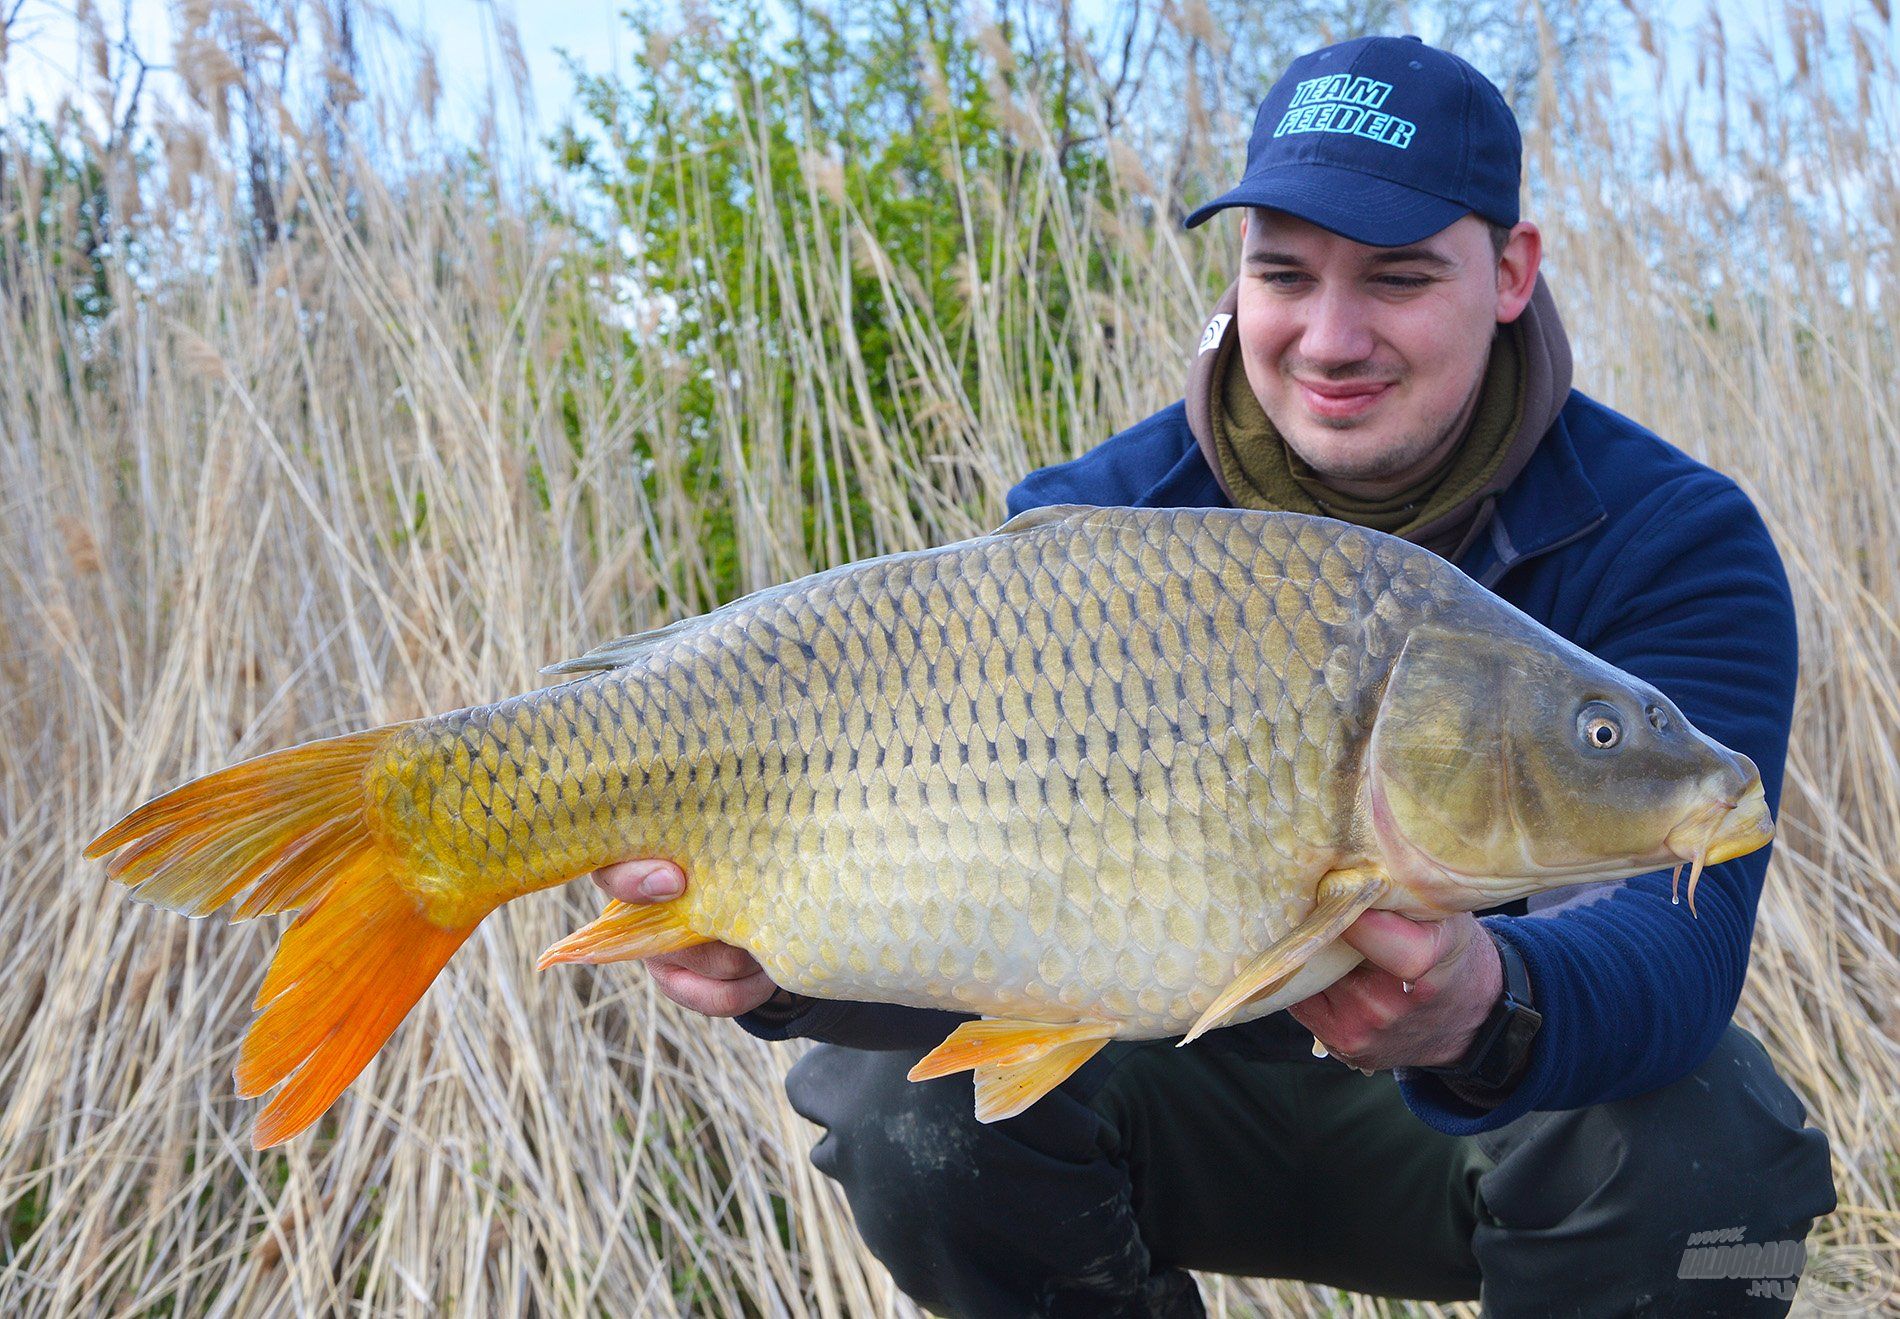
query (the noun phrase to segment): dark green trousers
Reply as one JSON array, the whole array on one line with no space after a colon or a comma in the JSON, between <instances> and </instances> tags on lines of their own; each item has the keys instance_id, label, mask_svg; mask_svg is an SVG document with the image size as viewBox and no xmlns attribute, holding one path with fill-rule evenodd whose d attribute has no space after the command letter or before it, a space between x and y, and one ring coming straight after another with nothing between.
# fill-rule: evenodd
<instances>
[{"instance_id":1,"label":"dark green trousers","mask_svg":"<svg viewBox=\"0 0 1900 1319\"><path fill-rule=\"evenodd\" d=\"M1390 1072L1366 1077L1329 1059L1270 1059L1219 1048L1115 1044L1024 1115L987 1126L974 1122L969 1076L913 1084L903 1078L919 1053L817 1046L794 1066L786 1084L794 1108L827 1130L812 1159L845 1188L862 1236L908 1295L937 1313L956 1316L1195 1316L1204 1313L1188 1269L1316 1282L1394 1298L1482 1300L1485 1313L1499 1316L1784 1315L1790 1306L1745 1279L1680 1278L1691 1234L1740 1228L1749 1242L1799 1241L1835 1201L1826 1142L1750 1034L1732 1025L1712 1056L1686 1078L1653 1093L1585 1109L1533 1114L1477 1138L1446 1137L1407 1111Z\"/></svg>"}]
</instances>

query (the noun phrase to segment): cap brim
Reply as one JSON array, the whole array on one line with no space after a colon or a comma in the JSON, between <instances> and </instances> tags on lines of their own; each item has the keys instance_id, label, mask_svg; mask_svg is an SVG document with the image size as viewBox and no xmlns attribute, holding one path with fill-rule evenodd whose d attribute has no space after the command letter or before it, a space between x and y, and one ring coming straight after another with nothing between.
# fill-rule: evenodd
<instances>
[{"instance_id":1,"label":"cap brim","mask_svg":"<svg viewBox=\"0 0 1900 1319\"><path fill-rule=\"evenodd\" d=\"M1468 206L1352 169L1317 163L1300 163L1244 178L1237 187L1191 212L1184 225L1191 230L1221 210L1237 207L1262 207L1282 211L1365 245L1388 247L1407 245L1436 234L1469 212Z\"/></svg>"}]
</instances>

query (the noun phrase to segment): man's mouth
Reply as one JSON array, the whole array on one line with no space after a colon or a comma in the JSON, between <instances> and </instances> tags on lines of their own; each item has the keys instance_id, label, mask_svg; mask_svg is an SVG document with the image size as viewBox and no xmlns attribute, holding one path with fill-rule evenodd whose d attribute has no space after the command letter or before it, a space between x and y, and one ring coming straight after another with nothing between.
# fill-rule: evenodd
<instances>
[{"instance_id":1,"label":"man's mouth","mask_svg":"<svg viewBox=\"0 0 1900 1319\"><path fill-rule=\"evenodd\" d=\"M1370 380L1316 381L1296 378L1295 381L1307 410L1314 416L1330 420L1352 419L1370 412L1392 388L1395 382Z\"/></svg>"}]
</instances>

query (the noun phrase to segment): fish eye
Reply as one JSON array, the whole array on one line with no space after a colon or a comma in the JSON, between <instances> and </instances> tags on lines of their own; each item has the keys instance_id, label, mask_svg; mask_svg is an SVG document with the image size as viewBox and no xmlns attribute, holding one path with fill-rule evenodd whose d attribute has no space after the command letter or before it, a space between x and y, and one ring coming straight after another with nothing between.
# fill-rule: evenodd
<instances>
[{"instance_id":1,"label":"fish eye","mask_svg":"<svg viewBox=\"0 0 1900 1319\"><path fill-rule=\"evenodd\" d=\"M1647 707L1645 712L1648 722L1655 731L1662 733L1669 731L1671 725L1671 721L1667 713L1659 706L1651 704Z\"/></svg>"},{"instance_id":2,"label":"fish eye","mask_svg":"<svg viewBox=\"0 0 1900 1319\"><path fill-rule=\"evenodd\" d=\"M1583 707L1578 716L1578 733L1587 748L1598 751L1606 751L1616 748L1623 740L1623 726L1615 708L1601 702L1590 702Z\"/></svg>"}]
</instances>

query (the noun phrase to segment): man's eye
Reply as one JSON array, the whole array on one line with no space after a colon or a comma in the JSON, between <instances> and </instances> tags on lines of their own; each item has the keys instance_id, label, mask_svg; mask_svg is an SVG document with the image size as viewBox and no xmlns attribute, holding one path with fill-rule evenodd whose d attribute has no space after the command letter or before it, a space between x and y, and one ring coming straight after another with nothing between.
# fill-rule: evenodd
<instances>
[{"instance_id":1,"label":"man's eye","mask_svg":"<svg viewBox=\"0 0 1900 1319\"><path fill-rule=\"evenodd\" d=\"M1419 275L1387 275L1378 277L1378 282L1390 287L1409 290L1423 288L1431 282L1430 277Z\"/></svg>"},{"instance_id":2,"label":"man's eye","mask_svg":"<svg viewBox=\"0 0 1900 1319\"><path fill-rule=\"evenodd\" d=\"M1294 271L1266 271L1259 273L1258 277L1265 283L1280 287L1291 287L1304 281L1306 277L1302 272Z\"/></svg>"}]
</instances>

